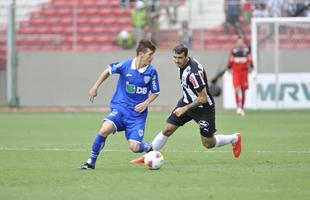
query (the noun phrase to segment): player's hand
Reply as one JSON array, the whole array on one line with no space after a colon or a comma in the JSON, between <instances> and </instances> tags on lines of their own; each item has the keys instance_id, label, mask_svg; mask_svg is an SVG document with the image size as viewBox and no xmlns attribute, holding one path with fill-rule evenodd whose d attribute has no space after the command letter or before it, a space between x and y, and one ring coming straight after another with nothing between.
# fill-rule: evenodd
<instances>
[{"instance_id":1,"label":"player's hand","mask_svg":"<svg viewBox=\"0 0 310 200\"><path fill-rule=\"evenodd\" d=\"M145 102L143 102L135 106L135 111L140 113L144 111L148 106L149 105Z\"/></svg>"},{"instance_id":2,"label":"player's hand","mask_svg":"<svg viewBox=\"0 0 310 200\"><path fill-rule=\"evenodd\" d=\"M97 88L91 88L89 92L89 99L93 104L94 99L97 95Z\"/></svg>"},{"instance_id":3,"label":"player's hand","mask_svg":"<svg viewBox=\"0 0 310 200\"><path fill-rule=\"evenodd\" d=\"M184 107L180 107L176 108L173 112L177 117L179 117L187 111L187 109L184 105Z\"/></svg>"}]
</instances>

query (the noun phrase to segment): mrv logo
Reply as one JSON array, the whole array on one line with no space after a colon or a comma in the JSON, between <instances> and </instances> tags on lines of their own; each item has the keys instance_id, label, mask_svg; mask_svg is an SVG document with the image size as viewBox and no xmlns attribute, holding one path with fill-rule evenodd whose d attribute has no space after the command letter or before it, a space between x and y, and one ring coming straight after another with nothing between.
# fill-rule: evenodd
<instances>
[{"instance_id":1,"label":"mrv logo","mask_svg":"<svg viewBox=\"0 0 310 200\"><path fill-rule=\"evenodd\" d=\"M303 99L310 101L310 92L309 88L310 86L310 82L308 85L305 83L280 83L277 89L275 83L270 83L266 85L259 83L257 86L257 92L258 96L262 101L266 101L269 100L273 101L277 100L282 101L285 99L289 98L295 101L299 101Z\"/></svg>"},{"instance_id":2,"label":"mrv logo","mask_svg":"<svg viewBox=\"0 0 310 200\"><path fill-rule=\"evenodd\" d=\"M126 83L126 91L131 94L135 94L133 93L140 94L147 94L147 87L139 87L133 84L129 84L128 80Z\"/></svg>"}]
</instances>

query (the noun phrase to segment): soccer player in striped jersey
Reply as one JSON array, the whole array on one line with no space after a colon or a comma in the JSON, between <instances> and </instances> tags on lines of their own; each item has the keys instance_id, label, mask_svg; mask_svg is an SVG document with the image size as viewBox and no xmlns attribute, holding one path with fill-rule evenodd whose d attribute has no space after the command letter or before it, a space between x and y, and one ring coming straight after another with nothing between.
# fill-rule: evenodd
<instances>
[{"instance_id":1,"label":"soccer player in striped jersey","mask_svg":"<svg viewBox=\"0 0 310 200\"><path fill-rule=\"evenodd\" d=\"M160 92L157 71L151 64L156 48L151 41L143 39L138 44L136 51L137 56L135 58L110 64L101 74L89 92L90 101L92 102L97 95L97 91L100 85L112 74L119 74L119 77L116 90L111 100L110 104L111 112L105 117L101 127L93 142L90 158L82 165L81 164L80 169L95 169L96 161L100 151L103 149L107 137L112 133L121 131L125 131L125 135L131 150L136 153L141 152L146 152L151 148L150 144L143 141L144 136L144 132L147 114L147 109L150 103L156 99Z\"/></svg>"},{"instance_id":2,"label":"soccer player in striped jersey","mask_svg":"<svg viewBox=\"0 0 310 200\"><path fill-rule=\"evenodd\" d=\"M192 120L196 122L199 127L202 144L207 148L219 147L228 144L232 144L234 158L239 158L241 151L241 133L236 133L229 135L215 134L216 130L215 123L215 107L213 98L210 94L208 87L207 75L202 65L196 60L188 56L188 48L182 44L178 44L173 50L173 59L179 70L179 77L181 81L181 86L183 90L183 97L178 101L177 105L168 118L163 130L156 136L152 142L152 150L160 150L165 144L170 136L181 126ZM141 163L145 160L143 156L131 161L130 163Z\"/></svg>"}]
</instances>

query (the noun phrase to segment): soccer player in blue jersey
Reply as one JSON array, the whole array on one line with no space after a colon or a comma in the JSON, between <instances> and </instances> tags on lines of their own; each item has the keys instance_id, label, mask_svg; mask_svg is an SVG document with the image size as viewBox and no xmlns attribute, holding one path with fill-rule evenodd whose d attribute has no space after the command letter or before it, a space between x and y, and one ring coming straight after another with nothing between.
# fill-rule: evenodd
<instances>
[{"instance_id":1,"label":"soccer player in blue jersey","mask_svg":"<svg viewBox=\"0 0 310 200\"><path fill-rule=\"evenodd\" d=\"M95 169L96 161L100 151L103 149L107 137L112 133L121 131L125 131L125 135L131 150L136 153L141 152L146 152L151 148L149 144L143 141L145 125L147 116L147 112L148 105L158 97L160 90L157 72L155 68L151 64L156 48L151 41L144 39L138 43L136 50L136 57L125 61L112 63L105 69L103 71L89 92L90 101L92 102L97 95L97 91L100 85L112 74L119 74L119 78L116 90L111 100L110 105L111 112L106 116L100 129L93 142L90 158L82 165L81 164L80 169Z\"/></svg>"},{"instance_id":2,"label":"soccer player in blue jersey","mask_svg":"<svg viewBox=\"0 0 310 200\"><path fill-rule=\"evenodd\" d=\"M188 48L182 44L178 44L173 50L173 59L179 70L179 74L182 90L183 88L183 97L178 102L175 108L169 116L163 129L154 139L152 142L152 148L149 150L155 150L157 151L163 148L170 136L181 126L192 120L193 120L198 124L202 145L209 149L216 147L220 147L224 145L231 144L233 148L233 154L235 158L239 158L241 151L241 133L236 133L228 135L220 134L215 134L217 130L215 124L215 103L209 91L207 76L207 74L203 66L195 59L188 56ZM143 163L144 158L143 156L131 161L130 163Z\"/></svg>"}]
</instances>

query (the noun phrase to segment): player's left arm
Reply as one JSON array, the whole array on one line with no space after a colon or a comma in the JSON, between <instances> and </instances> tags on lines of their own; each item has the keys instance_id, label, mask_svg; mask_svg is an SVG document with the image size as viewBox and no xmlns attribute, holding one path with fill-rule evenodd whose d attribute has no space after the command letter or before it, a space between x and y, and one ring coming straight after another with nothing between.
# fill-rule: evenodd
<instances>
[{"instance_id":1,"label":"player's left arm","mask_svg":"<svg viewBox=\"0 0 310 200\"><path fill-rule=\"evenodd\" d=\"M148 107L150 103L154 101L159 95L159 93L155 94L154 93L150 93L149 97L143 102L135 106L135 111L138 112L142 112Z\"/></svg>"}]
</instances>

